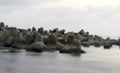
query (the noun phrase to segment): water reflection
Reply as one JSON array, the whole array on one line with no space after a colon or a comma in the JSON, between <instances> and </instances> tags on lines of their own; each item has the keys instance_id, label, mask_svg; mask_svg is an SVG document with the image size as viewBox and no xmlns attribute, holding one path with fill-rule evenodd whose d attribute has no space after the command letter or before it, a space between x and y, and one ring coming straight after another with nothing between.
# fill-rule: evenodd
<instances>
[{"instance_id":1,"label":"water reflection","mask_svg":"<svg viewBox=\"0 0 120 73\"><path fill-rule=\"evenodd\" d=\"M80 57L82 55L78 53L72 53L71 55L76 57Z\"/></svg>"},{"instance_id":2,"label":"water reflection","mask_svg":"<svg viewBox=\"0 0 120 73\"><path fill-rule=\"evenodd\" d=\"M30 52L26 52L26 56L40 56L41 54L42 53L38 53Z\"/></svg>"}]
</instances>

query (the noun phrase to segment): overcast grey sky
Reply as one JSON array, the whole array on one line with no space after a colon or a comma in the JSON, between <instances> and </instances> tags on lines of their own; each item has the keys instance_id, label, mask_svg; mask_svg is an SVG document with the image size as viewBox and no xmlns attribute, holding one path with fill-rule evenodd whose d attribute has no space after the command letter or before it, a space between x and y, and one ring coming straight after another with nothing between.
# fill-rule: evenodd
<instances>
[{"instance_id":1,"label":"overcast grey sky","mask_svg":"<svg viewBox=\"0 0 120 73\"><path fill-rule=\"evenodd\" d=\"M50 29L55 28L57 27L61 29L65 29L68 31L74 31L78 32L80 29L84 29L92 34L96 34L100 35L104 37L110 36L116 38L118 38L120 35L120 1L118 0L0 0L0 21L2 21L6 23L7 25L12 26L16 26L22 28L28 28L33 26L38 27L43 27L46 29Z\"/></svg>"}]
</instances>

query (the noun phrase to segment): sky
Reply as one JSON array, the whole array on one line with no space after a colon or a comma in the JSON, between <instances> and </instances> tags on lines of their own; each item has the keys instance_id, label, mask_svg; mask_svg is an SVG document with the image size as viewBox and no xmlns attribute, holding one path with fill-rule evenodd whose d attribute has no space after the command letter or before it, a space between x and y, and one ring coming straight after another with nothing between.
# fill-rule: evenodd
<instances>
[{"instance_id":1,"label":"sky","mask_svg":"<svg viewBox=\"0 0 120 73\"><path fill-rule=\"evenodd\" d=\"M118 38L120 35L120 0L0 0L0 21L5 22L6 25L13 26L20 28L25 28L25 29L33 27L33 26L37 28L42 27L47 30L55 28L64 29L66 29L66 31L73 31L78 32L82 29L83 29L90 32L90 34L96 34L101 36L105 38L109 36L112 38Z\"/></svg>"}]
</instances>

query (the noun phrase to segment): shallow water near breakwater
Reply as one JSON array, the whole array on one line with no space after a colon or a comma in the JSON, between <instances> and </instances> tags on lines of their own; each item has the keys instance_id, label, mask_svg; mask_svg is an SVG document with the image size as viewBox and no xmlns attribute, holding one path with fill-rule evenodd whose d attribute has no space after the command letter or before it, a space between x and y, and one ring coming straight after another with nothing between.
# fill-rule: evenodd
<instances>
[{"instance_id":1,"label":"shallow water near breakwater","mask_svg":"<svg viewBox=\"0 0 120 73\"><path fill-rule=\"evenodd\" d=\"M11 53L3 51L0 51L0 73L96 73L120 73L120 50L118 46L114 46L110 49L103 49L103 47L102 47L97 48L92 46L88 48L83 47L81 48L87 52L86 54L78 55L64 54L60 54L58 51L54 52L50 52L36 53L21 51L22 52Z\"/></svg>"}]
</instances>

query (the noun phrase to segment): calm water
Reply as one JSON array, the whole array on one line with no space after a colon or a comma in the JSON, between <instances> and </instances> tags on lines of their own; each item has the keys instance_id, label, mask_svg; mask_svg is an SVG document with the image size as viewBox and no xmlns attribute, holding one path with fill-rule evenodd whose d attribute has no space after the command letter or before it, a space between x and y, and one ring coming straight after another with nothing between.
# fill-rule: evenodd
<instances>
[{"instance_id":1,"label":"calm water","mask_svg":"<svg viewBox=\"0 0 120 73\"><path fill-rule=\"evenodd\" d=\"M82 48L87 51L87 54L83 54L80 56L71 55L67 54L60 54L57 52L44 52L39 54L37 53L29 53L22 51L24 52L15 53L11 53L0 51L0 73L120 73L120 50L117 46L113 46L110 50L104 50L102 47L98 48L93 47L87 48Z\"/></svg>"}]
</instances>

